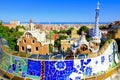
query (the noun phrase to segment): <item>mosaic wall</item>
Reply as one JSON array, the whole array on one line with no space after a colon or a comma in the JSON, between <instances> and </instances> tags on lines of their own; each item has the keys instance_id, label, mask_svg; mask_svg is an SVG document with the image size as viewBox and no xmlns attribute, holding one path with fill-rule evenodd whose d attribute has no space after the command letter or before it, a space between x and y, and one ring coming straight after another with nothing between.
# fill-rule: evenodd
<instances>
[{"instance_id":1,"label":"mosaic wall","mask_svg":"<svg viewBox=\"0 0 120 80\"><path fill-rule=\"evenodd\" d=\"M7 71L11 63L10 64L11 57L7 54L3 52L2 55L2 57L0 63L0 68L6 70Z\"/></svg>"},{"instance_id":2,"label":"mosaic wall","mask_svg":"<svg viewBox=\"0 0 120 80\"><path fill-rule=\"evenodd\" d=\"M51 61L53 60L48 61L44 61L36 60L21 58L9 55L5 53L2 54L2 59L0 63L0 68L3 69L16 76L27 78L30 78L36 80L44 79L45 80L78 80L82 79L86 77L94 76L95 75L99 75L107 72L117 66L117 64L120 58L117 56L120 54L117 54L117 47L115 42L114 42L112 43L111 43L104 53L100 56L93 58L81 59L67 60Z\"/></svg>"}]
</instances>

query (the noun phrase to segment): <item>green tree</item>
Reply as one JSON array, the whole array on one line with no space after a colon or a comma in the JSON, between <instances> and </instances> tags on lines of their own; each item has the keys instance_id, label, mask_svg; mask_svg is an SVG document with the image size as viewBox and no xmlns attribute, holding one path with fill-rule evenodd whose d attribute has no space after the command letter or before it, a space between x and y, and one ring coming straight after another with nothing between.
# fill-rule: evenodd
<instances>
[{"instance_id":1,"label":"green tree","mask_svg":"<svg viewBox=\"0 0 120 80\"><path fill-rule=\"evenodd\" d=\"M18 28L23 28L25 31L25 27L23 26L18 25L17 27L16 25L16 30L20 29Z\"/></svg>"},{"instance_id":2,"label":"green tree","mask_svg":"<svg viewBox=\"0 0 120 80\"><path fill-rule=\"evenodd\" d=\"M0 19L0 25L4 24L3 23L2 19L1 21Z\"/></svg>"},{"instance_id":3,"label":"green tree","mask_svg":"<svg viewBox=\"0 0 120 80\"><path fill-rule=\"evenodd\" d=\"M102 25L98 27L101 29L106 29L106 26Z\"/></svg>"},{"instance_id":4,"label":"green tree","mask_svg":"<svg viewBox=\"0 0 120 80\"><path fill-rule=\"evenodd\" d=\"M56 30L51 31L55 34L57 34L59 32Z\"/></svg>"},{"instance_id":5,"label":"green tree","mask_svg":"<svg viewBox=\"0 0 120 80\"><path fill-rule=\"evenodd\" d=\"M88 33L88 27L86 26L81 26L78 31L78 33L80 36L83 30L85 33Z\"/></svg>"},{"instance_id":6,"label":"green tree","mask_svg":"<svg viewBox=\"0 0 120 80\"><path fill-rule=\"evenodd\" d=\"M68 37L64 35L60 35L60 38L58 39L63 40L67 38Z\"/></svg>"},{"instance_id":7,"label":"green tree","mask_svg":"<svg viewBox=\"0 0 120 80\"><path fill-rule=\"evenodd\" d=\"M9 29L8 27L3 27L5 26L0 25L0 36L4 37L8 42L9 45L11 49L16 50L17 50L17 46L16 48L17 44L17 39L24 34L22 32L18 32L17 30L13 28Z\"/></svg>"},{"instance_id":8,"label":"green tree","mask_svg":"<svg viewBox=\"0 0 120 80\"><path fill-rule=\"evenodd\" d=\"M51 44L49 44L49 51L52 52L53 52L53 45Z\"/></svg>"},{"instance_id":9,"label":"green tree","mask_svg":"<svg viewBox=\"0 0 120 80\"><path fill-rule=\"evenodd\" d=\"M75 28L72 27L67 30L66 31L67 34L70 35L72 30Z\"/></svg>"},{"instance_id":10,"label":"green tree","mask_svg":"<svg viewBox=\"0 0 120 80\"><path fill-rule=\"evenodd\" d=\"M62 34L66 33L66 30L61 30L57 33L62 33Z\"/></svg>"},{"instance_id":11,"label":"green tree","mask_svg":"<svg viewBox=\"0 0 120 80\"><path fill-rule=\"evenodd\" d=\"M55 40L54 44L55 48L56 46L59 50L61 46L61 42L60 39L56 39L58 40Z\"/></svg>"},{"instance_id":12,"label":"green tree","mask_svg":"<svg viewBox=\"0 0 120 80\"><path fill-rule=\"evenodd\" d=\"M61 47L61 40L63 40L67 38L68 37L64 35L60 35L59 39L55 40L54 45L56 48L57 46L59 50Z\"/></svg>"}]
</instances>

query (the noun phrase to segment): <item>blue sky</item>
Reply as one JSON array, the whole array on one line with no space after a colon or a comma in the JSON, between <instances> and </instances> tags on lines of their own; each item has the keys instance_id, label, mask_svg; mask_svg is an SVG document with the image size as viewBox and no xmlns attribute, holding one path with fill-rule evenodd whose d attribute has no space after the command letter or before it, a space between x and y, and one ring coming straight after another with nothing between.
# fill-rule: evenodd
<instances>
[{"instance_id":1,"label":"blue sky","mask_svg":"<svg viewBox=\"0 0 120 80\"><path fill-rule=\"evenodd\" d=\"M120 19L120 8L119 3L120 5L120 0L4 0L0 0L0 20L6 21L15 20L25 21L29 21L29 19L33 19L33 21L38 22L93 22L94 20L95 15L95 11L96 5L98 1L100 2L100 21L103 22L111 22Z\"/></svg>"}]
</instances>

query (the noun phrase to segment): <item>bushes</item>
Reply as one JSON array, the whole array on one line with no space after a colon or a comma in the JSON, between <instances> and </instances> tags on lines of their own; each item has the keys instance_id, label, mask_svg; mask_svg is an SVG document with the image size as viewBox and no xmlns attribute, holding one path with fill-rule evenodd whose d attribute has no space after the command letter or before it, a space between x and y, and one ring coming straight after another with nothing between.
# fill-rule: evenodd
<instances>
[{"instance_id":1,"label":"bushes","mask_svg":"<svg viewBox=\"0 0 120 80\"><path fill-rule=\"evenodd\" d=\"M17 49L16 45L17 47L17 39L22 35L24 34L22 32L18 32L17 29L12 28L10 29L7 27L3 27L5 26L0 25L0 36L4 37L8 42L9 45L11 49L16 50Z\"/></svg>"}]
</instances>

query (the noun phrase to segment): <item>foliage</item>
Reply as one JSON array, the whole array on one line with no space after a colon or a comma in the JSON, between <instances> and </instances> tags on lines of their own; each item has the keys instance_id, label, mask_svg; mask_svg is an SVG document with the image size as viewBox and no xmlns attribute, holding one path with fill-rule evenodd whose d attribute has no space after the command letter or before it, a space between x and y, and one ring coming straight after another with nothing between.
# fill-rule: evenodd
<instances>
[{"instance_id":1,"label":"foliage","mask_svg":"<svg viewBox=\"0 0 120 80\"><path fill-rule=\"evenodd\" d=\"M52 44L49 44L49 51L52 52L53 52L53 48Z\"/></svg>"},{"instance_id":2,"label":"foliage","mask_svg":"<svg viewBox=\"0 0 120 80\"><path fill-rule=\"evenodd\" d=\"M50 31L47 36L47 38L51 40L52 39L53 39L54 32Z\"/></svg>"},{"instance_id":3,"label":"foliage","mask_svg":"<svg viewBox=\"0 0 120 80\"><path fill-rule=\"evenodd\" d=\"M102 47L105 43L106 41L105 40L101 40L100 47Z\"/></svg>"},{"instance_id":4,"label":"foliage","mask_svg":"<svg viewBox=\"0 0 120 80\"><path fill-rule=\"evenodd\" d=\"M51 31L55 34L57 34L59 32L56 30Z\"/></svg>"},{"instance_id":5,"label":"foliage","mask_svg":"<svg viewBox=\"0 0 120 80\"><path fill-rule=\"evenodd\" d=\"M22 32L18 32L17 30L13 28L9 29L8 27L0 26L0 36L4 37L8 42L9 45L11 49L16 50L17 48L17 39L22 35L24 34Z\"/></svg>"},{"instance_id":6,"label":"foliage","mask_svg":"<svg viewBox=\"0 0 120 80\"><path fill-rule=\"evenodd\" d=\"M89 43L90 40L90 36L88 35L86 35L86 39Z\"/></svg>"},{"instance_id":7,"label":"foliage","mask_svg":"<svg viewBox=\"0 0 120 80\"><path fill-rule=\"evenodd\" d=\"M83 30L85 33L88 33L88 27L86 26L81 26L78 31L78 33L80 36Z\"/></svg>"},{"instance_id":8,"label":"foliage","mask_svg":"<svg viewBox=\"0 0 120 80\"><path fill-rule=\"evenodd\" d=\"M60 38L58 39L63 40L67 38L68 37L64 35L60 35Z\"/></svg>"},{"instance_id":9,"label":"foliage","mask_svg":"<svg viewBox=\"0 0 120 80\"><path fill-rule=\"evenodd\" d=\"M1 19L0 21L0 25L2 25L3 21Z\"/></svg>"},{"instance_id":10,"label":"foliage","mask_svg":"<svg viewBox=\"0 0 120 80\"><path fill-rule=\"evenodd\" d=\"M56 48L57 46L59 50L61 46L61 40L63 40L67 38L68 37L64 35L60 35L59 39L55 40L54 45Z\"/></svg>"},{"instance_id":11,"label":"foliage","mask_svg":"<svg viewBox=\"0 0 120 80\"><path fill-rule=\"evenodd\" d=\"M67 30L66 31L67 35L70 35L72 30L75 28L72 27Z\"/></svg>"},{"instance_id":12,"label":"foliage","mask_svg":"<svg viewBox=\"0 0 120 80\"><path fill-rule=\"evenodd\" d=\"M98 27L101 29L107 29L106 26L102 25Z\"/></svg>"},{"instance_id":13,"label":"foliage","mask_svg":"<svg viewBox=\"0 0 120 80\"><path fill-rule=\"evenodd\" d=\"M66 30L61 30L57 33L66 33Z\"/></svg>"},{"instance_id":14,"label":"foliage","mask_svg":"<svg viewBox=\"0 0 120 80\"><path fill-rule=\"evenodd\" d=\"M16 30L20 29L18 28L23 28L24 30L26 29L22 26L18 25L17 27L16 25Z\"/></svg>"},{"instance_id":15,"label":"foliage","mask_svg":"<svg viewBox=\"0 0 120 80\"><path fill-rule=\"evenodd\" d=\"M55 40L54 45L56 47L59 49L61 47L61 43L60 39L56 39L58 40Z\"/></svg>"},{"instance_id":16,"label":"foliage","mask_svg":"<svg viewBox=\"0 0 120 80\"><path fill-rule=\"evenodd\" d=\"M70 35L73 28L74 29L73 27L72 27L67 30L61 30L58 32L56 33L63 33L61 34L67 33L65 34ZM54 32L55 32L55 31L54 30Z\"/></svg>"}]
</instances>

